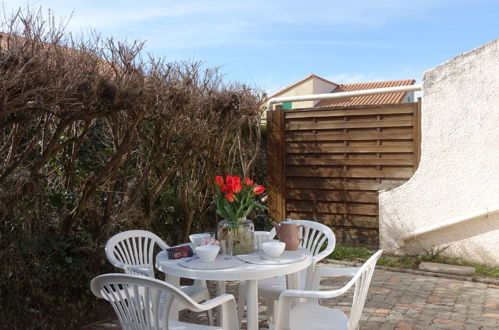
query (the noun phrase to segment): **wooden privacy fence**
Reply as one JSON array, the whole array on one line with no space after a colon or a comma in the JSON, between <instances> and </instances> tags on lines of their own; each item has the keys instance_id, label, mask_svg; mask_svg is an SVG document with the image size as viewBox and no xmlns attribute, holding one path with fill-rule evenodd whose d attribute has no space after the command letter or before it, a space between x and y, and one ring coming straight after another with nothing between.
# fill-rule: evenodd
<instances>
[{"instance_id":1,"label":"wooden privacy fence","mask_svg":"<svg viewBox=\"0 0 499 330\"><path fill-rule=\"evenodd\" d=\"M378 244L378 191L393 188L402 184L412 176L419 162L420 148L420 102L399 104L323 109L284 110L280 108L268 113L268 167L269 207L271 215L278 220L286 218L316 220L332 227L340 241L373 245Z\"/></svg>"}]
</instances>

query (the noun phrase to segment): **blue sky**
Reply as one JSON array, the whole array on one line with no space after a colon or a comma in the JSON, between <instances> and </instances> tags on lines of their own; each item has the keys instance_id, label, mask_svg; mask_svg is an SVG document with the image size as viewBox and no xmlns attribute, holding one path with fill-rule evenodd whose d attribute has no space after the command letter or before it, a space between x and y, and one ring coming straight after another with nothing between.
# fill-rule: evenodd
<instances>
[{"instance_id":1,"label":"blue sky","mask_svg":"<svg viewBox=\"0 0 499 330\"><path fill-rule=\"evenodd\" d=\"M146 41L146 51L158 56L164 56L169 60L200 60L207 66L221 66L227 80L242 81L270 92L297 81L312 73L339 83L344 83L415 78L419 81L424 71L449 59L499 37L499 0L423 0L413 1L391 0L309 0L303 1L263 0L155 0L130 1L126 0L42 0L8 0L3 3L8 12L23 4L52 10L55 16L65 18L72 17L68 25L69 31L88 33L90 26L106 37Z\"/></svg>"}]
</instances>

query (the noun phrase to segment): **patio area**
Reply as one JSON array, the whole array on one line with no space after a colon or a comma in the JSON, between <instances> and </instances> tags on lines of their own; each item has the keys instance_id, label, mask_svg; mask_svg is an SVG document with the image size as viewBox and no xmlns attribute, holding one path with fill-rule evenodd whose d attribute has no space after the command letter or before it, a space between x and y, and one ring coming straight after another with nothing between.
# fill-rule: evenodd
<instances>
[{"instance_id":1,"label":"patio area","mask_svg":"<svg viewBox=\"0 0 499 330\"><path fill-rule=\"evenodd\" d=\"M499 328L499 286L474 282L454 280L438 277L412 274L383 270L376 270L373 277L360 324L360 329L369 330L373 329L382 330L396 329L400 330L421 329L468 329L493 330ZM324 305L335 306L348 311L352 296L348 295L341 299L324 301ZM206 315L187 312L183 312L182 319L198 322L202 320L207 325ZM90 328L92 330L119 329L118 323L106 322ZM324 280L321 289L328 289L335 288L341 285L343 281ZM265 313L266 308L263 304L260 308L260 329L268 329ZM237 296L237 284L229 283L227 291Z\"/></svg>"},{"instance_id":2,"label":"patio area","mask_svg":"<svg viewBox=\"0 0 499 330\"><path fill-rule=\"evenodd\" d=\"M0 128L0 319L12 329L191 329L222 330L471 329L499 329L499 195L498 64L499 38L425 71L419 84L415 79L358 82L339 75L346 83L336 83L313 74L273 94L259 87L257 78L250 84L196 59L172 61L147 49L144 42L102 38L98 32L76 37L65 31L66 23L55 15L26 7L4 15L0 32ZM417 270L431 271L422 262L468 266L472 275L440 275ZM262 66L254 66L268 75L283 65ZM388 70L394 61L385 56Z\"/></svg>"}]
</instances>

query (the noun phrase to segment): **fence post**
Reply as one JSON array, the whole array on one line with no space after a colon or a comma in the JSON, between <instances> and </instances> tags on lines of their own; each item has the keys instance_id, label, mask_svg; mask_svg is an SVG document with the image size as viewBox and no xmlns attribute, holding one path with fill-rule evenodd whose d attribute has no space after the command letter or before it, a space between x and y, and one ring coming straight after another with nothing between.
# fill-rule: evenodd
<instances>
[{"instance_id":1,"label":"fence post","mask_svg":"<svg viewBox=\"0 0 499 330\"><path fill-rule=\"evenodd\" d=\"M275 110L268 110L267 115L267 120L268 144L267 149L268 189L268 203L270 216L276 220L281 221L285 219L286 215L285 162L285 124L284 111L281 106L277 106Z\"/></svg>"}]
</instances>

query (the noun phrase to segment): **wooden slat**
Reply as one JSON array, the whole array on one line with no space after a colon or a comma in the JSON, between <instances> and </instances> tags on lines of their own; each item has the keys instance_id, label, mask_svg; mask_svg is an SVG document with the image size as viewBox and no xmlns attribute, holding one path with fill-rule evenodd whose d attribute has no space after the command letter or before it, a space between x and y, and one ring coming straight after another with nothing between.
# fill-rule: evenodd
<instances>
[{"instance_id":1,"label":"wooden slat","mask_svg":"<svg viewBox=\"0 0 499 330\"><path fill-rule=\"evenodd\" d=\"M317 134L311 134L307 132L306 134L299 134L302 132L289 132L286 137L286 141L292 142L297 141L338 141L369 140L403 140L412 139L414 133L410 132L404 133L376 132L353 134L355 133L326 133L322 132Z\"/></svg>"},{"instance_id":2,"label":"wooden slat","mask_svg":"<svg viewBox=\"0 0 499 330\"><path fill-rule=\"evenodd\" d=\"M406 147L411 148L411 154L414 150L414 144L412 140L387 140L385 141L380 141L381 145L381 146L386 147L398 146L402 146ZM355 142L351 142L351 144L357 143L357 141L353 141Z\"/></svg>"},{"instance_id":3,"label":"wooden slat","mask_svg":"<svg viewBox=\"0 0 499 330\"><path fill-rule=\"evenodd\" d=\"M413 166L413 159L386 159L382 158L362 159L323 159L313 158L309 156L304 157L300 155L295 154L291 154L286 156L286 165L322 165L324 166L329 165L333 166L334 165L402 165Z\"/></svg>"},{"instance_id":4,"label":"wooden slat","mask_svg":"<svg viewBox=\"0 0 499 330\"><path fill-rule=\"evenodd\" d=\"M305 212L288 212L288 218L297 220L301 219L308 220L314 220L329 226L337 226L358 227L371 228L378 229L378 220L377 216L368 216L362 215L345 217L345 215L335 214L325 214Z\"/></svg>"},{"instance_id":5,"label":"wooden slat","mask_svg":"<svg viewBox=\"0 0 499 330\"><path fill-rule=\"evenodd\" d=\"M412 127L412 117L407 120L400 120L370 121L366 121L360 122L356 121L338 122L316 122L300 123L286 122L286 130L306 130L323 129L346 128L366 128L389 127Z\"/></svg>"},{"instance_id":6,"label":"wooden slat","mask_svg":"<svg viewBox=\"0 0 499 330\"><path fill-rule=\"evenodd\" d=\"M377 248L379 242L377 229L363 228L354 228L335 226L330 226L335 234L337 241L342 242L347 244L358 245L358 244L372 246Z\"/></svg>"},{"instance_id":7,"label":"wooden slat","mask_svg":"<svg viewBox=\"0 0 499 330\"><path fill-rule=\"evenodd\" d=\"M348 141L348 144L345 144L345 141L320 141L308 142L291 142L287 141L286 145L288 149L301 149L299 148L306 149L316 148L320 151L325 150L331 150L339 148L343 148L344 151L348 151L348 148L352 148L353 151L355 148L364 147L368 147L377 146L379 149L374 150L379 152L382 148L397 147L406 147L407 149L403 151L394 151L387 148L387 152L408 152L412 153L414 148L412 140L388 140L384 141L378 140L363 140L361 141ZM372 151L368 150L370 152Z\"/></svg>"},{"instance_id":8,"label":"wooden slat","mask_svg":"<svg viewBox=\"0 0 499 330\"><path fill-rule=\"evenodd\" d=\"M313 118L336 117L352 116L373 115L403 114L412 114L413 112L411 104L406 105L402 105L394 107L365 108L358 109L336 110L314 110L303 112L296 112L288 111L284 114L286 119L301 118Z\"/></svg>"},{"instance_id":9,"label":"wooden slat","mask_svg":"<svg viewBox=\"0 0 499 330\"><path fill-rule=\"evenodd\" d=\"M291 166L286 169L287 176L310 177L332 177L355 178L400 178L409 179L413 173L413 168L407 169L366 170L342 170L334 168L328 168L324 167L318 168L314 168L301 166L299 167Z\"/></svg>"},{"instance_id":10,"label":"wooden slat","mask_svg":"<svg viewBox=\"0 0 499 330\"><path fill-rule=\"evenodd\" d=\"M380 191L391 186L380 183L374 182L327 182L333 180L324 179L308 180L288 178L286 184L288 188L306 188L329 189L336 189L357 190Z\"/></svg>"},{"instance_id":11,"label":"wooden slat","mask_svg":"<svg viewBox=\"0 0 499 330\"><path fill-rule=\"evenodd\" d=\"M286 197L287 200L306 200L311 201L315 200L320 201L346 201L355 202L378 203L378 193L370 191L359 191L337 190L297 189L288 189Z\"/></svg>"},{"instance_id":12,"label":"wooden slat","mask_svg":"<svg viewBox=\"0 0 499 330\"><path fill-rule=\"evenodd\" d=\"M412 153L389 153L369 154L357 154L351 153L347 155L349 159L373 158L392 159L413 159L413 157ZM326 154L324 158L327 158L328 154L327 156Z\"/></svg>"},{"instance_id":13,"label":"wooden slat","mask_svg":"<svg viewBox=\"0 0 499 330\"><path fill-rule=\"evenodd\" d=\"M306 201L294 201L290 200L292 201L287 201L286 206L287 211L304 212L327 213L340 214L345 213L363 215L371 215L378 216L378 204L372 204L356 205L354 206L342 203L324 202L318 202L314 203Z\"/></svg>"},{"instance_id":14,"label":"wooden slat","mask_svg":"<svg viewBox=\"0 0 499 330\"><path fill-rule=\"evenodd\" d=\"M296 147L290 146L286 146L286 152L289 153L381 153L385 152L396 153L409 153L413 151L413 147L407 146L357 146L335 147L328 147L330 148L319 146L310 145L306 147L304 146Z\"/></svg>"}]
</instances>

